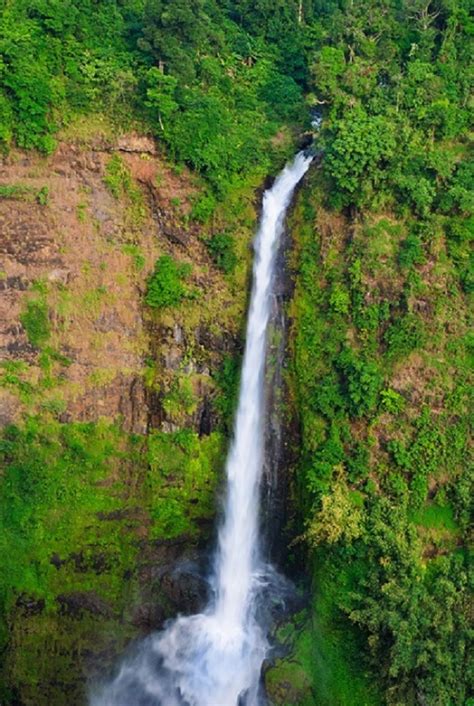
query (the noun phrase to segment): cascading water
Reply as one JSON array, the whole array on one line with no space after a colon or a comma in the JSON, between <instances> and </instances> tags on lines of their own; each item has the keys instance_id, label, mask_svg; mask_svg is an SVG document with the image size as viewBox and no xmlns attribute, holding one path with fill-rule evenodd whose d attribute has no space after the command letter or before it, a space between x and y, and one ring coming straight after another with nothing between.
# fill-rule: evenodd
<instances>
[{"instance_id":1,"label":"cascading water","mask_svg":"<svg viewBox=\"0 0 474 706\"><path fill-rule=\"evenodd\" d=\"M227 491L224 518L220 531L214 573L211 582L214 596L202 614L177 618L167 629L143 642L135 657L124 662L116 678L99 695L92 698L92 706L257 706L259 699L259 686L261 667L268 648L267 638L257 616L258 596L265 584L268 569L261 556L258 532L259 486L264 458L264 378L267 328L269 322L277 245L284 226L284 218L294 190L309 167L312 157L300 151L291 165L286 166L271 188L265 192L260 226L256 237L252 291L238 405L233 440L227 460Z\"/></svg>"}]
</instances>

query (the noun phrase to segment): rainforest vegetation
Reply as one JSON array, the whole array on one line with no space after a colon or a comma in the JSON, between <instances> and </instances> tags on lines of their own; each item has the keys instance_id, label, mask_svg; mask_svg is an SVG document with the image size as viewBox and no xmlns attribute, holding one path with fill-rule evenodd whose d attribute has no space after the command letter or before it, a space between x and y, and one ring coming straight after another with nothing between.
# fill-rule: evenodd
<instances>
[{"instance_id":1,"label":"rainforest vegetation","mask_svg":"<svg viewBox=\"0 0 474 706\"><path fill-rule=\"evenodd\" d=\"M309 172L290 217L292 292L284 417L292 420L294 460L288 528L288 571L300 574L304 565L312 589L309 608L279 632L291 653L267 671L266 684L272 702L281 706L467 706L473 704L471 579L468 560L473 497L469 439L472 404L472 336L474 167L471 142L473 25L471 0L49 0L0 0L0 148L5 158L17 149L52 155L63 136L83 119L106 114L116 129L150 133L175 169L190 168L199 176L199 191L189 218L204 229L210 261L226 282L238 282L241 251L232 230L240 216L226 206L234 193L252 187L280 167L311 123L312 110L324 115L316 140L322 164ZM148 435L126 434L118 423L65 421L51 403L4 429L0 447L1 649L6 661L16 637L9 632L9 610L31 596L51 607L60 587L50 556L73 556L79 541L100 546L117 568L113 584L95 585L96 592L119 605L126 602L119 579L135 560L139 547L110 524L100 537L86 514L116 511L103 483L108 466L126 458L147 478L144 489L128 500L150 511L153 539L198 534L200 517L212 517L217 472L228 436L238 378L239 354L233 352L213 372L216 428L203 437L182 420L194 403L193 390L184 374L169 387L162 402L176 423L172 430L153 429ZM41 359L41 380L27 383L21 361L5 361L1 384L25 400L38 399L52 386L52 370L68 368L68 357L52 343L46 289L37 282L20 321ZM154 321L174 310L207 306L191 276L192 266L163 253L143 283L143 306ZM140 212L140 193L117 157L112 157L106 176L109 192ZM19 700L16 681L28 681L26 663L8 673L0 702L7 704L42 704L32 676L26 701ZM0 198L27 199L47 209L48 190L18 192L22 185L0 186ZM128 246L139 278L141 253ZM183 476L179 492L166 479ZM85 569L82 584L70 588L85 591L89 578Z\"/></svg>"}]
</instances>

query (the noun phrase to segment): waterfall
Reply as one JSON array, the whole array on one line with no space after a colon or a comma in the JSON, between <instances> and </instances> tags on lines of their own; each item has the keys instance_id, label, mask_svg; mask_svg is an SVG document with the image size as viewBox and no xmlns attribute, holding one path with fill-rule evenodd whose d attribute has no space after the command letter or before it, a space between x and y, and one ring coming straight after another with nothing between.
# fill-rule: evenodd
<instances>
[{"instance_id":1,"label":"waterfall","mask_svg":"<svg viewBox=\"0 0 474 706\"><path fill-rule=\"evenodd\" d=\"M287 165L264 196L261 220L254 246L253 284L247 325L246 342L233 438L226 465L227 489L224 517L220 528L211 584L214 596L202 614L179 617L164 630L143 642L136 655L123 663L116 678L91 700L92 706L258 706L261 666L268 649L266 633L257 616L258 597L265 585L268 573L259 545L259 487L264 458L264 379L267 329L270 315L277 246L284 227L284 219L295 188L309 167L312 157L300 151L291 165Z\"/></svg>"}]
</instances>

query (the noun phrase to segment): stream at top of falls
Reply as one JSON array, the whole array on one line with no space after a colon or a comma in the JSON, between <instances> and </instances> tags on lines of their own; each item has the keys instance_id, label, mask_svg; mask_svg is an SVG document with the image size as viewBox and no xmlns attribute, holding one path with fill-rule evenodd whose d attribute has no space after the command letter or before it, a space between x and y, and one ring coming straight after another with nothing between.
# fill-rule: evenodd
<instances>
[{"instance_id":1,"label":"stream at top of falls","mask_svg":"<svg viewBox=\"0 0 474 706\"><path fill-rule=\"evenodd\" d=\"M291 164L287 165L264 195L260 224L254 244L253 280L246 335L246 341L233 437L226 464L227 486L225 505L214 561L214 570L210 580L212 599L201 614L178 617L163 630L143 641L133 656L124 660L115 678L90 700L91 706L257 706L261 703L260 684L261 668L269 647L266 631L259 618L257 606L273 573L262 555L259 537L259 490L264 460L265 405L264 380L268 329L274 288L276 255L287 211L295 188L309 167L312 157L300 151Z\"/></svg>"}]
</instances>

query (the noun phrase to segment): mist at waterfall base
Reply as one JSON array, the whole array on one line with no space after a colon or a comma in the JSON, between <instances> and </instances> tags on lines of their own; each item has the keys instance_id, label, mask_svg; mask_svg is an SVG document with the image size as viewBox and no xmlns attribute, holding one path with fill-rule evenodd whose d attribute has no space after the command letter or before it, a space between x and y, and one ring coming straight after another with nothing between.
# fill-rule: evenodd
<instances>
[{"instance_id":1,"label":"mist at waterfall base","mask_svg":"<svg viewBox=\"0 0 474 706\"><path fill-rule=\"evenodd\" d=\"M295 188L309 167L312 157L300 151L291 165L287 165L264 196L261 220L254 246L253 284L247 325L246 342L233 438L226 464L227 490L223 520L219 533L213 573L210 580L212 597L203 613L174 619L165 630L150 637L139 645L134 655L124 661L115 679L91 699L91 706L257 706L260 702L260 673L269 645L260 609L274 573L263 560L259 539L259 488L264 458L264 381L267 331L271 308L278 243L284 227L284 219Z\"/></svg>"}]
</instances>

